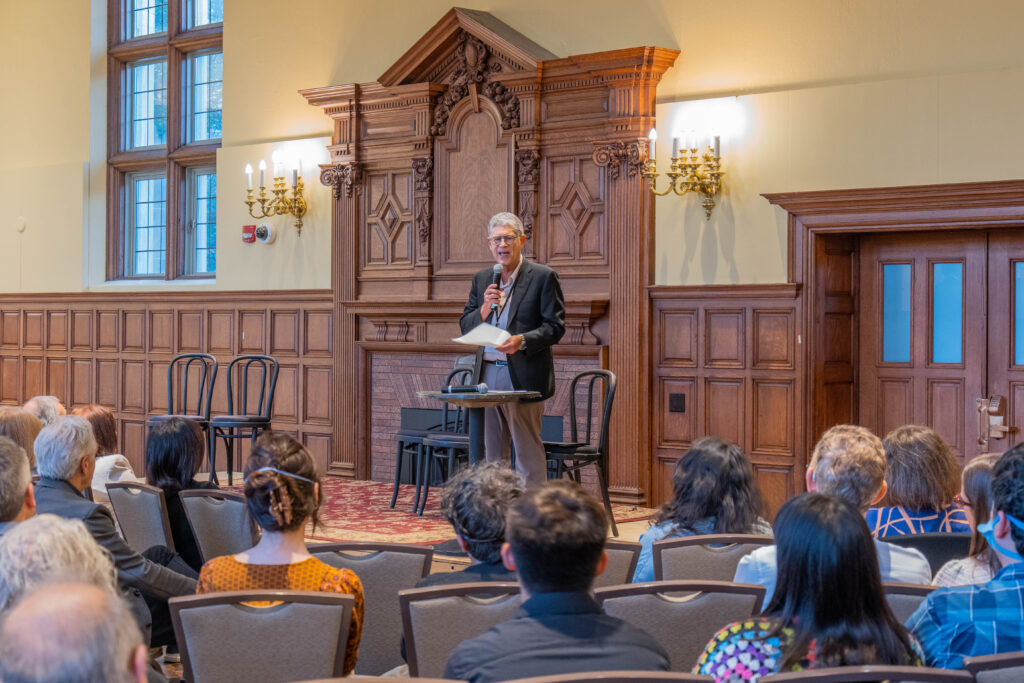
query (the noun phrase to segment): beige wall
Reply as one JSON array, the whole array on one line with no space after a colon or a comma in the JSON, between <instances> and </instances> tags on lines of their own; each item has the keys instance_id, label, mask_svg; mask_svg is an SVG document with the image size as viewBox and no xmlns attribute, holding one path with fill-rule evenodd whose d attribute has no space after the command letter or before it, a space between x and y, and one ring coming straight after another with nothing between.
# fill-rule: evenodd
<instances>
[{"instance_id":1,"label":"beige wall","mask_svg":"<svg viewBox=\"0 0 1024 683\"><path fill-rule=\"evenodd\" d=\"M679 48L683 52L659 89L659 122L665 159L670 129L681 114L708 97L732 97L747 119L743 131L724 136L726 190L710 222L692 197L658 199L656 281L663 284L783 281L785 274L785 219L759 196L764 192L1021 178L1024 53L1018 34L1024 18L1024 4L1010 0L725 0L718 2L586 0L460 0L460 5L486 10L560 56L645 44ZM330 134L329 120L298 96L298 89L377 78L451 6L450 0L397 0L383 5L354 0L225 0L224 146L219 155L219 272L214 289L317 288L330 286L329 193L307 172L312 209L300 239L283 219L274 219L282 234L275 245L242 245L239 226L252 222L242 202L244 164L268 158L271 148L315 141ZM103 284L105 62L103 55L105 0L66 0L46 3L0 0L0 90L36 107L0 107L0 292L117 287ZM25 233L13 230L20 216L25 217ZM51 41L33 39L44 27ZM10 253L19 252L17 278ZM34 235L46 249L29 248Z\"/></svg>"}]
</instances>

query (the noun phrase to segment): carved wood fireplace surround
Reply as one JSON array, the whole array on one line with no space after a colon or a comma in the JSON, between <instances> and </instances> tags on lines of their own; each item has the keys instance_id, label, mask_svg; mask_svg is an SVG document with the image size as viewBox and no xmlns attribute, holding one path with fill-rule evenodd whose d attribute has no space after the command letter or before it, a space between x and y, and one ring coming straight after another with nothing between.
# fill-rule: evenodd
<instances>
[{"instance_id":1,"label":"carved wood fireplace surround","mask_svg":"<svg viewBox=\"0 0 1024 683\"><path fill-rule=\"evenodd\" d=\"M321 182L333 187L333 274L336 392L333 415L339 430L329 470L357 477L388 478L393 466L393 433L402 406L436 407L414 396L417 389L437 387L465 347L452 343L473 273L491 262L485 239L488 218L499 211L514 210L526 226L528 257L557 269L567 298L567 334L555 349L559 391L547 404L546 414L566 414L568 379L586 367L609 367L619 378L612 429L610 480L616 500L645 501L650 479L650 302L646 288L652 283L653 204L640 171L647 156L646 132L653 126L657 82L678 56L678 50L641 47L559 58L485 12L452 9L375 82L334 86L301 91L312 105L322 108L333 124L330 164L322 167Z\"/></svg>"}]
</instances>

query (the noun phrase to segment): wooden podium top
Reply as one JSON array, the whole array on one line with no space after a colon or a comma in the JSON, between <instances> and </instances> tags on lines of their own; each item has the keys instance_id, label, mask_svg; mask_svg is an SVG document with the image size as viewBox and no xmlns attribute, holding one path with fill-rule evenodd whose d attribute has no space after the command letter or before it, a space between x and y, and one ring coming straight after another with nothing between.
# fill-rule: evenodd
<instances>
[{"instance_id":1,"label":"wooden podium top","mask_svg":"<svg viewBox=\"0 0 1024 683\"><path fill-rule=\"evenodd\" d=\"M541 398L541 392L520 390L518 391L489 391L485 393L470 392L464 393L443 393L439 391L420 391L416 393L418 397L437 399L458 406L469 408L484 408L515 401Z\"/></svg>"}]
</instances>

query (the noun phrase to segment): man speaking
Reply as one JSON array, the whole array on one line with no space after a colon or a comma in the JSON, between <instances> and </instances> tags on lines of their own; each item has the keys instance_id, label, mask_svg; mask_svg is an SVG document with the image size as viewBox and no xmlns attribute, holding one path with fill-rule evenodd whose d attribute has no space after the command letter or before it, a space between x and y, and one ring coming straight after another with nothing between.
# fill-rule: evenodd
<instances>
[{"instance_id":1,"label":"man speaking","mask_svg":"<svg viewBox=\"0 0 1024 683\"><path fill-rule=\"evenodd\" d=\"M489 247L497 265L479 271L474 277L472 288L459 325L464 334L486 321L509 332L512 336L498 348L484 347L481 380L492 391L524 390L540 392L542 398L532 401L510 402L485 410L485 449L487 462L508 459L510 436L516 450L516 468L530 486L541 484L545 479L545 455L540 435L545 400L555 393L552 348L564 334L564 300L557 274L546 266L526 261L521 254L527 240L521 220L513 213L501 212L490 219L487 230Z\"/></svg>"}]
</instances>

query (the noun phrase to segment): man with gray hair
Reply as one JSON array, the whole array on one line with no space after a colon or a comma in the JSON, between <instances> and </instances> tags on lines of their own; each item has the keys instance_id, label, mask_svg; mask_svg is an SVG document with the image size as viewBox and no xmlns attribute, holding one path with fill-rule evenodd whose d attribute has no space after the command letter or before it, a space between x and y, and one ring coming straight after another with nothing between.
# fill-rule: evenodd
<instances>
[{"instance_id":1,"label":"man with gray hair","mask_svg":"<svg viewBox=\"0 0 1024 683\"><path fill-rule=\"evenodd\" d=\"M546 459L540 433L545 400L554 394L554 374L552 348L564 335L564 299L557 273L547 266L527 261L522 254L527 240L521 220L514 213L502 212L492 217L487 228L488 244L496 265L477 271L460 323L462 332L467 333L485 321L512 334L505 343L497 347L482 347L478 350L474 381L482 381L489 389L499 391L522 390L540 392L540 397L536 400L505 403L485 410L485 445L487 462L509 459L510 438L516 449L516 468L530 486L544 483Z\"/></svg>"},{"instance_id":2,"label":"man with gray hair","mask_svg":"<svg viewBox=\"0 0 1024 683\"><path fill-rule=\"evenodd\" d=\"M174 636L166 601L170 597L193 594L196 588L195 573L181 558L163 546L155 546L140 554L127 545L118 533L111 513L107 508L84 497L82 491L90 485L95 467L97 446L89 421L77 416L66 416L43 428L35 442L38 471L41 477L36 488L37 507L40 513L51 513L65 518L81 520L97 542L111 554L122 587L138 589L146 600L152 614L152 646L174 645Z\"/></svg>"},{"instance_id":3,"label":"man with gray hair","mask_svg":"<svg viewBox=\"0 0 1024 683\"><path fill-rule=\"evenodd\" d=\"M854 425L836 425L825 432L815 447L805 476L807 490L841 498L852 504L863 514L885 496L887 487L885 481L886 459L883 445L880 439L868 429ZM930 565L922 553L916 549L899 547L876 539L875 546L883 582L929 585L932 575ZM741 559L734 577L734 582L764 585L766 589L763 605L773 596L776 583L776 548L772 545L759 548Z\"/></svg>"},{"instance_id":4,"label":"man with gray hair","mask_svg":"<svg viewBox=\"0 0 1024 683\"><path fill-rule=\"evenodd\" d=\"M114 594L92 585L75 583L56 583L41 588L24 599L8 613L0 626L0 679L6 683L91 683L97 681L108 683L139 683L147 680L147 655L139 628L123 602Z\"/></svg>"},{"instance_id":5,"label":"man with gray hair","mask_svg":"<svg viewBox=\"0 0 1024 683\"><path fill-rule=\"evenodd\" d=\"M31 517L35 512L36 503L34 498L28 457L24 449L8 438L0 436L0 538L16 523Z\"/></svg>"},{"instance_id":6,"label":"man with gray hair","mask_svg":"<svg viewBox=\"0 0 1024 683\"><path fill-rule=\"evenodd\" d=\"M27 411L33 414L42 422L43 426L51 424L58 418L67 415L66 408L56 396L45 395L31 398L24 404L23 408Z\"/></svg>"}]
</instances>

